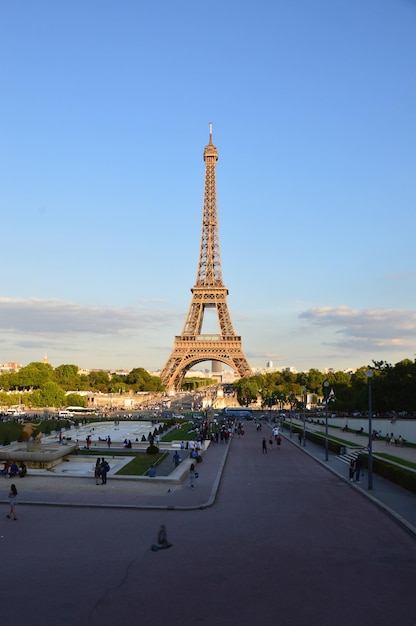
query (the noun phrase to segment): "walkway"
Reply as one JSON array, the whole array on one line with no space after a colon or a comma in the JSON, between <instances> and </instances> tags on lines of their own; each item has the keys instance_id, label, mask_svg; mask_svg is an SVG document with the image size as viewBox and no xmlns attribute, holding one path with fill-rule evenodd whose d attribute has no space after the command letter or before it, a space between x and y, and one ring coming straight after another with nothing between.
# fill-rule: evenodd
<instances>
[{"instance_id":1,"label":"walkway","mask_svg":"<svg viewBox=\"0 0 416 626\"><path fill-rule=\"evenodd\" d=\"M100 626L104 623L153 626L190 624L212 626L276 626L350 626L357 623L367 626L414 626L416 622L414 583L416 572L416 538L345 479L345 464L337 475L337 460L322 461L322 448L315 452L311 445L304 449L287 439L263 456L261 448L262 433L256 433L253 423L247 423L245 437L211 447L199 467L200 479L193 491L185 481L174 493L140 494L134 481L110 480L107 486L96 486L92 479L60 478L48 489L32 477L17 482L19 490L18 522L0 517L0 572L3 594L2 621L35 626L58 622L60 626ZM155 554L150 550L160 524L166 524L173 548ZM29 496L34 500L73 506L21 505ZM404 492L394 487L400 501ZM373 494L382 493L377 482ZM221 464L226 459L220 483ZM177 504L187 509L169 508Z\"/></svg>"},{"instance_id":2,"label":"walkway","mask_svg":"<svg viewBox=\"0 0 416 626\"><path fill-rule=\"evenodd\" d=\"M348 466L343 459L329 450L328 461L325 461L325 448L308 440L305 446L299 446L297 434L293 433L292 439L289 435L289 429L285 429L284 435L289 442L311 456L327 469L343 479L347 485L348 484L385 511L403 525L416 536L416 495L380 477L373 473L373 489L368 491L368 476L365 469L360 483L351 483L348 478ZM416 448L394 446L386 446L385 441L373 441L373 454L384 453L416 463ZM368 445L368 437L352 433L344 433L341 429L328 427L328 434L350 442L363 448ZM309 429L317 430L323 433L325 432L325 425L308 425Z\"/></svg>"}]
</instances>

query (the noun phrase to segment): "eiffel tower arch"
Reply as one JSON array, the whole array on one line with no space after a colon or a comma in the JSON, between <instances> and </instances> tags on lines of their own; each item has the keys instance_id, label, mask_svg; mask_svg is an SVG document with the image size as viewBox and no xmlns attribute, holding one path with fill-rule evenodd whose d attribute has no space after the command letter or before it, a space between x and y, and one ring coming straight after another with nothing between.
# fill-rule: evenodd
<instances>
[{"instance_id":1,"label":"eiffel tower arch","mask_svg":"<svg viewBox=\"0 0 416 626\"><path fill-rule=\"evenodd\" d=\"M204 200L200 252L196 283L191 290L192 296L190 307L181 335L175 337L173 350L161 372L161 379L167 391L179 390L186 372L196 364L206 361L219 361L229 366L241 377L250 377L253 373L243 352L241 337L235 334L227 304L228 289L223 284L220 254L217 199L216 194L216 164L218 160L218 152L212 141L212 124L210 124L209 142L205 148L203 156L205 163ZM215 309L219 325L220 334L201 334L205 309Z\"/></svg>"}]
</instances>

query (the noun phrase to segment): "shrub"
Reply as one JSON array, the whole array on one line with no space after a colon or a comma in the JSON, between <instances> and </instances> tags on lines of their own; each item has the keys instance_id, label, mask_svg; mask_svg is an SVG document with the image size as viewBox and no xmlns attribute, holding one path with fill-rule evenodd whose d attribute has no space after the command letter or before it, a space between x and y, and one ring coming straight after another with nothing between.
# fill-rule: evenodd
<instances>
[{"instance_id":1,"label":"shrub","mask_svg":"<svg viewBox=\"0 0 416 626\"><path fill-rule=\"evenodd\" d=\"M159 453L159 451L158 447L154 445L147 446L146 453L150 455L155 455Z\"/></svg>"}]
</instances>

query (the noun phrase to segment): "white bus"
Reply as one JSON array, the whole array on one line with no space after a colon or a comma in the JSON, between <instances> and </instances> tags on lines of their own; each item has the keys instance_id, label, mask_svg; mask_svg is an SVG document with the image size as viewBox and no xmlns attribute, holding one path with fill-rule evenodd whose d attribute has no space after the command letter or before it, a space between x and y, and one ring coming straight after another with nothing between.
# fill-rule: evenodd
<instances>
[{"instance_id":1,"label":"white bus","mask_svg":"<svg viewBox=\"0 0 416 626\"><path fill-rule=\"evenodd\" d=\"M224 409L224 413L226 416L239 418L244 419L253 419L253 415L251 410L242 408L240 407L227 407Z\"/></svg>"},{"instance_id":2,"label":"white bus","mask_svg":"<svg viewBox=\"0 0 416 626\"><path fill-rule=\"evenodd\" d=\"M73 406L68 406L67 408L59 411L58 414L59 417L71 417L83 415L93 415L97 412L95 410L87 407Z\"/></svg>"}]
</instances>

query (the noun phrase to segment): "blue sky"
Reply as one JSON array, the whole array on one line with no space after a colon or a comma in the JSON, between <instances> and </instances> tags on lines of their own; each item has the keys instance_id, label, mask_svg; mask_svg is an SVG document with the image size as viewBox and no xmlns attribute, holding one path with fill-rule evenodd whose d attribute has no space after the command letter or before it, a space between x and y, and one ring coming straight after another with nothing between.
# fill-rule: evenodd
<instances>
[{"instance_id":1,"label":"blue sky","mask_svg":"<svg viewBox=\"0 0 416 626\"><path fill-rule=\"evenodd\" d=\"M214 142L218 149L217 186L223 279L230 292L228 303L236 333L242 336L244 352L252 366L263 366L271 359L276 367L345 369L370 364L373 359L395 363L416 354L415 258L416 146L416 2L412 0L213 0L209 3L125 0L16 0L0 3L0 199L1 221L0 362L41 360L46 352L51 364L75 363L82 367L161 369L170 354L175 336L182 331L196 277L200 243L204 174L203 154L212 120ZM204 332L214 331L214 320L207 316Z\"/></svg>"}]
</instances>

